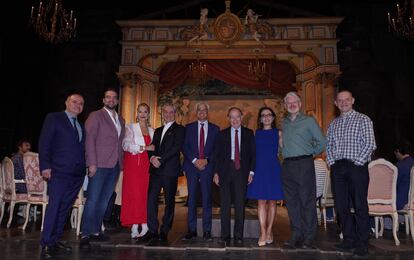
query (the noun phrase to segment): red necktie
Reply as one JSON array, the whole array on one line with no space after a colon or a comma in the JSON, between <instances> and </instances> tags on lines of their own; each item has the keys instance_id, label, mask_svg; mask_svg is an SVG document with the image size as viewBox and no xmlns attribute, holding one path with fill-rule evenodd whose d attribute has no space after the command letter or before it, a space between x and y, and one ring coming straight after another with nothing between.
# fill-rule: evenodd
<instances>
[{"instance_id":1,"label":"red necktie","mask_svg":"<svg viewBox=\"0 0 414 260\"><path fill-rule=\"evenodd\" d=\"M200 129L199 146L199 159L204 159L204 123L201 123L200 126L201 126Z\"/></svg>"},{"instance_id":2,"label":"red necktie","mask_svg":"<svg viewBox=\"0 0 414 260\"><path fill-rule=\"evenodd\" d=\"M238 170L240 169L240 160L239 147L238 130L235 130L235 150L234 159L235 169Z\"/></svg>"}]
</instances>

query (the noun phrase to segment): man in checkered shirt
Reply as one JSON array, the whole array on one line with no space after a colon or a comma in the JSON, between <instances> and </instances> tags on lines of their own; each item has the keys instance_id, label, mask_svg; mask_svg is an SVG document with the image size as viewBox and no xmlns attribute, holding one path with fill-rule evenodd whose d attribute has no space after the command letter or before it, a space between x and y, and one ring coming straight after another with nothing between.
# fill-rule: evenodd
<instances>
[{"instance_id":1,"label":"man in checkered shirt","mask_svg":"<svg viewBox=\"0 0 414 260\"><path fill-rule=\"evenodd\" d=\"M368 258L369 219L367 197L369 180L368 165L372 154L376 147L372 120L367 116L352 109L355 100L350 91L342 90L336 96L335 104L341 112L340 116L333 120L330 124L327 133L327 163L331 167L332 175L332 183L338 217L342 225L344 239L341 244L336 244L335 248L341 251L353 251L354 257ZM354 215L350 213L352 207L355 211Z\"/></svg>"}]
</instances>

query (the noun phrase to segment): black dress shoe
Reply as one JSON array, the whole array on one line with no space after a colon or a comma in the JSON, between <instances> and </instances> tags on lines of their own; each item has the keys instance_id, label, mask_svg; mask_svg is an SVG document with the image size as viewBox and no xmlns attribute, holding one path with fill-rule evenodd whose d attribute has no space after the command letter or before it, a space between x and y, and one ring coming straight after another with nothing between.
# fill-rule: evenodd
<instances>
[{"instance_id":1,"label":"black dress shoe","mask_svg":"<svg viewBox=\"0 0 414 260\"><path fill-rule=\"evenodd\" d=\"M158 240L159 238L158 234L149 232L147 232L144 236L137 239L137 242L149 242L153 240Z\"/></svg>"},{"instance_id":2,"label":"black dress shoe","mask_svg":"<svg viewBox=\"0 0 414 260\"><path fill-rule=\"evenodd\" d=\"M70 254L72 251L72 247L69 246L61 242L57 242L55 245L55 247L57 250L58 251L65 252L63 253Z\"/></svg>"},{"instance_id":3,"label":"black dress shoe","mask_svg":"<svg viewBox=\"0 0 414 260\"><path fill-rule=\"evenodd\" d=\"M51 246L43 246L41 252L41 259L50 259L55 257L56 251L55 253L55 248Z\"/></svg>"},{"instance_id":4,"label":"black dress shoe","mask_svg":"<svg viewBox=\"0 0 414 260\"><path fill-rule=\"evenodd\" d=\"M168 242L168 233L161 232L159 236L159 240L162 242Z\"/></svg>"},{"instance_id":5,"label":"black dress shoe","mask_svg":"<svg viewBox=\"0 0 414 260\"><path fill-rule=\"evenodd\" d=\"M82 249L90 249L91 247L90 240L89 236L84 236L86 237L82 237L80 241L79 247Z\"/></svg>"},{"instance_id":6,"label":"black dress shoe","mask_svg":"<svg viewBox=\"0 0 414 260\"><path fill-rule=\"evenodd\" d=\"M284 249L288 249L293 250L291 249L296 249L296 244L295 246L296 242L294 241L286 241L285 243L284 241L282 248Z\"/></svg>"},{"instance_id":7,"label":"black dress shoe","mask_svg":"<svg viewBox=\"0 0 414 260\"><path fill-rule=\"evenodd\" d=\"M317 249L316 246L315 247L312 241L304 241L300 248L302 249L309 250Z\"/></svg>"},{"instance_id":8,"label":"black dress shoe","mask_svg":"<svg viewBox=\"0 0 414 260\"><path fill-rule=\"evenodd\" d=\"M230 237L221 237L220 240L221 244L222 243L230 244L231 240Z\"/></svg>"},{"instance_id":9,"label":"black dress shoe","mask_svg":"<svg viewBox=\"0 0 414 260\"><path fill-rule=\"evenodd\" d=\"M197 232L193 232L189 231L182 239L183 241L192 240L196 238L197 238Z\"/></svg>"},{"instance_id":10,"label":"black dress shoe","mask_svg":"<svg viewBox=\"0 0 414 260\"><path fill-rule=\"evenodd\" d=\"M212 241L212 239L211 232L209 231L205 232L203 234L203 239L208 241Z\"/></svg>"},{"instance_id":11,"label":"black dress shoe","mask_svg":"<svg viewBox=\"0 0 414 260\"><path fill-rule=\"evenodd\" d=\"M334 244L334 248L339 251L344 252L352 252L355 248L354 244L352 243L354 242L349 241L345 241L339 244Z\"/></svg>"},{"instance_id":12,"label":"black dress shoe","mask_svg":"<svg viewBox=\"0 0 414 260\"><path fill-rule=\"evenodd\" d=\"M110 238L106 235L102 233L97 234L99 235L90 235L90 240L94 241L101 242L109 241Z\"/></svg>"},{"instance_id":13,"label":"black dress shoe","mask_svg":"<svg viewBox=\"0 0 414 260\"><path fill-rule=\"evenodd\" d=\"M239 237L235 237L234 240L235 245L239 245L237 246L243 245L243 239Z\"/></svg>"},{"instance_id":14,"label":"black dress shoe","mask_svg":"<svg viewBox=\"0 0 414 260\"><path fill-rule=\"evenodd\" d=\"M354 251L352 257L353 258L364 259L368 259L368 248L364 246L360 247L357 247Z\"/></svg>"}]
</instances>

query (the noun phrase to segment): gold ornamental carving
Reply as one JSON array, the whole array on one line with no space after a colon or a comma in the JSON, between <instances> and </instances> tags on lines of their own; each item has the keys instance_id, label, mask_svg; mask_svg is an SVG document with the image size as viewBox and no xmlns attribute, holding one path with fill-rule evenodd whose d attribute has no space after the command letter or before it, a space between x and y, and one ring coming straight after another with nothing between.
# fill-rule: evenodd
<instances>
[{"instance_id":1,"label":"gold ornamental carving","mask_svg":"<svg viewBox=\"0 0 414 260\"><path fill-rule=\"evenodd\" d=\"M244 27L238 17L230 11L230 1L225 1L226 7L225 12L217 17L213 25L214 31L214 35L217 40L229 46L238 41L240 38L244 30Z\"/></svg>"}]
</instances>

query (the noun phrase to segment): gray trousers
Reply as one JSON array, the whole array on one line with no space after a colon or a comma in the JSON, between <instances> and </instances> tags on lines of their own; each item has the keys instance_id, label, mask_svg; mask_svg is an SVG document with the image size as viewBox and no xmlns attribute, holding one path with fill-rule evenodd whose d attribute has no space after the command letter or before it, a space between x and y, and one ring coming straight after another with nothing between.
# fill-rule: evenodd
<instances>
[{"instance_id":1,"label":"gray trousers","mask_svg":"<svg viewBox=\"0 0 414 260\"><path fill-rule=\"evenodd\" d=\"M290 222L291 233L291 237L290 241L294 243L298 241L313 242L315 237L317 228L316 203L316 183L313 156L308 156L310 157L289 160L289 158L284 160L282 168L282 181L284 194Z\"/></svg>"}]
</instances>

